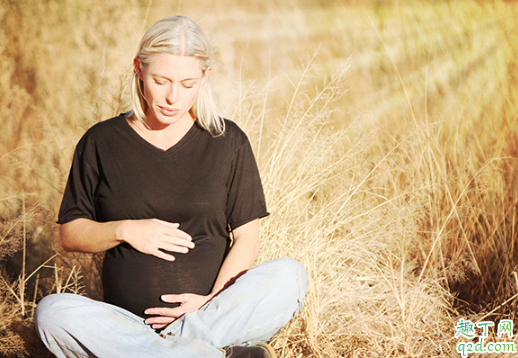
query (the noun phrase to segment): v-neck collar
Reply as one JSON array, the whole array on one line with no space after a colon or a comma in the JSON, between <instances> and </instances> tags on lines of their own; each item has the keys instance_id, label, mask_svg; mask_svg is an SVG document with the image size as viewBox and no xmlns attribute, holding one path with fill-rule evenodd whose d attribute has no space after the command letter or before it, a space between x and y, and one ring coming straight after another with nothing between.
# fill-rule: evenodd
<instances>
[{"instance_id":1,"label":"v-neck collar","mask_svg":"<svg viewBox=\"0 0 518 358\"><path fill-rule=\"evenodd\" d=\"M199 125L197 119L193 124L184 136L176 143L167 149L162 149L154 145L148 141L137 132L128 122L126 118L126 114L122 113L120 117L123 123L123 126L126 132L141 146L152 152L159 154L168 155L174 153L183 147L191 141L199 132L203 130Z\"/></svg>"}]
</instances>

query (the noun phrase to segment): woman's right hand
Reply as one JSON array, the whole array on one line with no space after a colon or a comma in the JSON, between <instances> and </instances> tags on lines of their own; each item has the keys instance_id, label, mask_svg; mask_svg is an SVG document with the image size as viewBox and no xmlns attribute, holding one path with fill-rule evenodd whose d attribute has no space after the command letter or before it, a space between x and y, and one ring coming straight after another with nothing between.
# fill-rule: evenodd
<instances>
[{"instance_id":1,"label":"woman's right hand","mask_svg":"<svg viewBox=\"0 0 518 358\"><path fill-rule=\"evenodd\" d=\"M191 236L185 232L179 229L179 223L172 223L157 219L145 219L143 220L126 220L118 228L116 236L122 241L128 243L135 249L143 253L153 255L159 258L169 261L174 261L175 257L171 254L163 251L186 254L195 246Z\"/></svg>"}]
</instances>

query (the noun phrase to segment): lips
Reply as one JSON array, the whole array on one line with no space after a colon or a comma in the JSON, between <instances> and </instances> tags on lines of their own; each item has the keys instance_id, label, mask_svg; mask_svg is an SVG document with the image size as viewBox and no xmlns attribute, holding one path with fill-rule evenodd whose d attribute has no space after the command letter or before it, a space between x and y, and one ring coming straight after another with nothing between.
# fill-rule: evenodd
<instances>
[{"instance_id":1,"label":"lips","mask_svg":"<svg viewBox=\"0 0 518 358\"><path fill-rule=\"evenodd\" d=\"M164 116L171 117L176 115L179 111L178 109L170 108L159 106L160 111Z\"/></svg>"}]
</instances>

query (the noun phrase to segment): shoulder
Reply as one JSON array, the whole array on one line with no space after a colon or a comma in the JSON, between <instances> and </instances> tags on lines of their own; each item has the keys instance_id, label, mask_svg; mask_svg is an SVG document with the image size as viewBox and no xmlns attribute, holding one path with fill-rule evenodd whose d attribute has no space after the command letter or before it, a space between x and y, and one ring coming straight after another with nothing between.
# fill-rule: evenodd
<instances>
[{"instance_id":1,"label":"shoulder","mask_svg":"<svg viewBox=\"0 0 518 358\"><path fill-rule=\"evenodd\" d=\"M251 146L249 139L245 131L241 129L239 125L233 121L228 119L224 119L225 126L224 133L215 136L204 129L201 138L205 139L201 141L199 140L195 142L194 146L201 147L208 145L221 158L225 157L234 160L234 158L244 151L248 151Z\"/></svg>"},{"instance_id":2,"label":"shoulder","mask_svg":"<svg viewBox=\"0 0 518 358\"><path fill-rule=\"evenodd\" d=\"M123 130L124 124L125 119L124 114L120 114L120 115L97 123L90 127L84 134L79 141L75 149L80 153L88 150L88 148L92 148L97 147L98 144L110 140L115 132Z\"/></svg>"},{"instance_id":3,"label":"shoulder","mask_svg":"<svg viewBox=\"0 0 518 358\"><path fill-rule=\"evenodd\" d=\"M221 137L225 138L232 141L238 146L240 146L248 142L249 142L248 136L246 134L234 121L227 119L225 119L225 130Z\"/></svg>"},{"instance_id":4,"label":"shoulder","mask_svg":"<svg viewBox=\"0 0 518 358\"><path fill-rule=\"evenodd\" d=\"M104 161L111 157L115 151L128 145L127 136L123 134L132 129L127 124L124 113L120 115L97 123L90 127L81 138L76 146L74 153L74 161L85 162L90 166L96 168Z\"/></svg>"},{"instance_id":5,"label":"shoulder","mask_svg":"<svg viewBox=\"0 0 518 358\"><path fill-rule=\"evenodd\" d=\"M87 130L84 136L85 137L109 135L111 131L120 129L124 124L125 118L125 114L121 114L117 116L100 122L95 124Z\"/></svg>"}]
</instances>

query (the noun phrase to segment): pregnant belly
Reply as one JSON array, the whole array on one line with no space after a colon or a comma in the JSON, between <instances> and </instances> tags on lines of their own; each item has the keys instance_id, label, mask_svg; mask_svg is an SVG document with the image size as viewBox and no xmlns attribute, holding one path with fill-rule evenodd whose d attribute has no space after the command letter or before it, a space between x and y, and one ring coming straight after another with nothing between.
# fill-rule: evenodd
<instances>
[{"instance_id":1,"label":"pregnant belly","mask_svg":"<svg viewBox=\"0 0 518 358\"><path fill-rule=\"evenodd\" d=\"M153 307L173 307L177 305L163 302L160 298L162 294L172 294L191 293L206 295L210 293L224 258L225 252L225 245L218 245L208 240L199 240L194 248L186 254L174 254L176 260L171 262L149 255L144 254L134 249L129 244L122 244L108 251L105 256L102 277L105 302L124 308L142 317L147 317L143 313L145 309Z\"/></svg>"}]
</instances>

